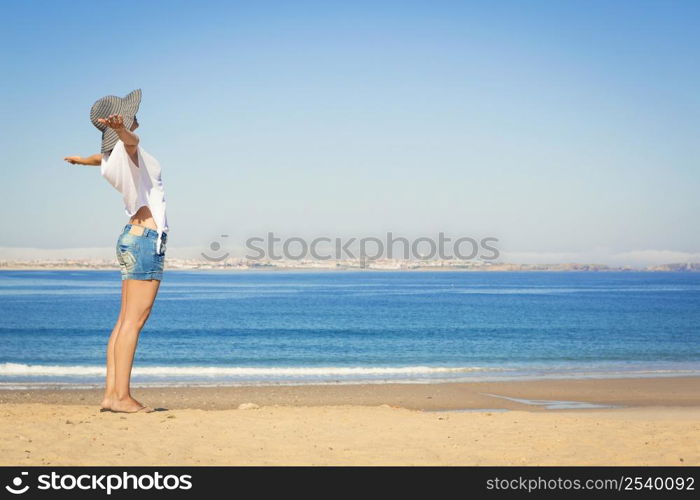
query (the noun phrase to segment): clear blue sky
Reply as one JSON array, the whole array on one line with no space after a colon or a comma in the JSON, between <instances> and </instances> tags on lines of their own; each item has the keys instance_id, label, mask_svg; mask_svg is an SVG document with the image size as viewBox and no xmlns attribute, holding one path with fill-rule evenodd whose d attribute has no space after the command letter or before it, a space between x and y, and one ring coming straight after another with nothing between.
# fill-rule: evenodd
<instances>
[{"instance_id":1,"label":"clear blue sky","mask_svg":"<svg viewBox=\"0 0 700 500\"><path fill-rule=\"evenodd\" d=\"M2 161L0 247L112 247L125 218L120 198L94 167L69 166L61 158L71 154L89 155L99 151L99 133L89 122L89 108L97 98L143 88L143 99L139 113L141 146L162 161L173 246L203 246L223 232L239 240L271 230L282 235L370 235L388 231L417 236L443 231L456 235L497 236L506 252L564 252L661 250L700 252L699 88L700 1L528 1L181 2L73 1L6 1L1 4L2 119L0 126Z\"/></svg>"}]
</instances>

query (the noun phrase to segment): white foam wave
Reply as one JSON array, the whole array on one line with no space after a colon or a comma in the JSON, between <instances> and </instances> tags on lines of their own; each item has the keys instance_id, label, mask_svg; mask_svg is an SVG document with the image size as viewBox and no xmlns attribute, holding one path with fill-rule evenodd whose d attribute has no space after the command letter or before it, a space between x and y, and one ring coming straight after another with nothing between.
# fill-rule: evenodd
<instances>
[{"instance_id":1,"label":"white foam wave","mask_svg":"<svg viewBox=\"0 0 700 500\"><path fill-rule=\"evenodd\" d=\"M452 373L462 373L482 371L500 371L504 369L496 368L472 367L440 367L418 366L388 367L370 367L366 366L346 367L333 366L321 367L233 367L217 366L213 367L201 366L153 366L151 367L134 367L132 374L138 376L183 376L212 377L221 376L244 377L293 377L310 376L314 377L331 376L375 376L426 375ZM0 376L105 376L105 370L104 366L76 365L31 365L15 363L2 363L0 367Z\"/></svg>"}]
</instances>

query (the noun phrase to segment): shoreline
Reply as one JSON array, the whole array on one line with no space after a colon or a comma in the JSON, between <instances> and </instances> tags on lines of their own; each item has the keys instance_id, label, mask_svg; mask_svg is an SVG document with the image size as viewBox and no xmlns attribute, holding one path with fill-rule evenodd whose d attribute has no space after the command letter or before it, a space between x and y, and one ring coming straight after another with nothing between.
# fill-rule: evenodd
<instances>
[{"instance_id":1,"label":"shoreline","mask_svg":"<svg viewBox=\"0 0 700 500\"><path fill-rule=\"evenodd\" d=\"M171 409L196 409L219 410L236 409L242 404L251 403L261 406L288 406L299 407L322 406L378 406L385 405L413 410L432 411L476 410L483 409L531 411L549 411L544 404L534 404L516 400L560 402L569 401L620 408L661 406L676 407L700 407L700 379L696 376L668 376L661 377L558 379L408 383L311 384L291 385L242 385L151 387L132 387L134 396L150 405ZM55 405L81 405L98 404L102 394L102 388L69 388L33 389L0 389L0 404L36 403Z\"/></svg>"}]
</instances>

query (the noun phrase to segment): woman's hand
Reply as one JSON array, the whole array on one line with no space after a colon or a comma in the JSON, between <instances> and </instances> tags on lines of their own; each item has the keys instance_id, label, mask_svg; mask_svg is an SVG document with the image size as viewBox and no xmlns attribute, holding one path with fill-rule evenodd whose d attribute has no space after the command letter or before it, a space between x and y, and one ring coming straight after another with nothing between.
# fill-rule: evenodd
<instances>
[{"instance_id":1,"label":"woman's hand","mask_svg":"<svg viewBox=\"0 0 700 500\"><path fill-rule=\"evenodd\" d=\"M64 158L64 160L72 164L83 164L83 160L82 157L78 156L69 156Z\"/></svg>"},{"instance_id":2,"label":"woman's hand","mask_svg":"<svg viewBox=\"0 0 700 500\"><path fill-rule=\"evenodd\" d=\"M78 165L101 166L102 156L101 154L96 154L86 158L79 156L69 156L64 158L65 161L74 165L78 164Z\"/></svg>"},{"instance_id":3,"label":"woman's hand","mask_svg":"<svg viewBox=\"0 0 700 500\"><path fill-rule=\"evenodd\" d=\"M135 148L139 142L138 136L131 131L136 127L132 126L132 130L125 129L123 120L123 116L118 114L114 114L104 118L99 118L98 121L115 130L117 134L124 144L128 153L133 156L135 153Z\"/></svg>"},{"instance_id":4,"label":"woman's hand","mask_svg":"<svg viewBox=\"0 0 700 500\"><path fill-rule=\"evenodd\" d=\"M112 114L106 118L100 118L96 121L105 124L111 128L118 131L119 130L124 129L123 116L116 114Z\"/></svg>"}]
</instances>

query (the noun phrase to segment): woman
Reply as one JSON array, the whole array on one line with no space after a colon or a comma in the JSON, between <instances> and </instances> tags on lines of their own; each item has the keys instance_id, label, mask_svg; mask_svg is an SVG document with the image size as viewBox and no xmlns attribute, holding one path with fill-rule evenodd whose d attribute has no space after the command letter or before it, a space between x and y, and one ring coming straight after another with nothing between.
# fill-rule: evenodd
<instances>
[{"instance_id":1,"label":"woman","mask_svg":"<svg viewBox=\"0 0 700 500\"><path fill-rule=\"evenodd\" d=\"M107 346L107 366L106 385L101 411L123 412L130 413L155 411L133 398L130 393L131 372L139 335L151 312L162 278L168 227L166 218L164 190L158 161L139 146L139 138L133 131L139 126L136 116L141 98L141 90L137 89L123 98L110 95L97 100L91 108L91 121L102 133L101 153L85 158L73 155L64 159L72 164L100 166L102 175L122 194L126 213L130 218L118 239L116 251L120 266L122 283L120 312Z\"/></svg>"}]
</instances>

